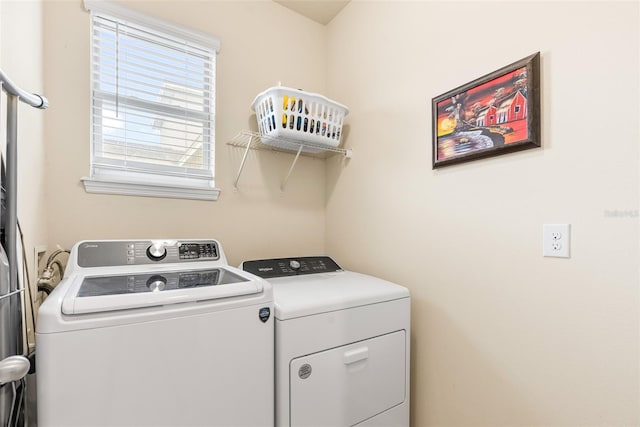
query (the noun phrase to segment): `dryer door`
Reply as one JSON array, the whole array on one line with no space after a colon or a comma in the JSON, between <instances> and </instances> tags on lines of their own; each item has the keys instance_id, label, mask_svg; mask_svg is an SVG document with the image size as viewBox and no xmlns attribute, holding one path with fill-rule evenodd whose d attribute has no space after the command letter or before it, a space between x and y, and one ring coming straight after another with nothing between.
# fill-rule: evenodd
<instances>
[{"instance_id":1,"label":"dryer door","mask_svg":"<svg viewBox=\"0 0 640 427\"><path fill-rule=\"evenodd\" d=\"M352 426L377 415L405 401L406 361L406 334L404 330L392 333L340 347L294 359L290 362L290 379L291 425L298 426Z\"/></svg>"}]
</instances>

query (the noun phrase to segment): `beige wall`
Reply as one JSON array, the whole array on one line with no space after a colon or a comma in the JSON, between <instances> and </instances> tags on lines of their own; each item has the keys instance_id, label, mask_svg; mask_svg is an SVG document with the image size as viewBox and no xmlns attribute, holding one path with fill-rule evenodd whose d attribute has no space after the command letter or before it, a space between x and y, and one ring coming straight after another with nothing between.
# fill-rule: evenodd
<instances>
[{"instance_id":1,"label":"beige wall","mask_svg":"<svg viewBox=\"0 0 640 427\"><path fill-rule=\"evenodd\" d=\"M24 233L27 262L31 278L35 279L34 247L46 244L45 197L44 143L43 128L47 111L39 110L20 102L18 106L18 218ZM42 3L38 1L22 1L0 0L0 67L14 83L29 92L44 93L43 72L43 62ZM6 94L2 92L0 108L1 123L0 128L0 146L5 154L6 134ZM32 289L35 290L35 280L32 280Z\"/></svg>"},{"instance_id":2,"label":"beige wall","mask_svg":"<svg viewBox=\"0 0 640 427\"><path fill-rule=\"evenodd\" d=\"M242 149L226 145L240 130L257 127L249 105L259 92L281 81L283 85L324 93L326 84L326 28L269 1L136 1L120 2L143 12L213 34L221 39L221 49L217 62L216 184L222 191L220 199L215 202L91 194L85 192L79 178L89 174L89 69L89 13L85 11L81 0L67 1L45 1L46 19L44 26L45 46L46 91L52 102L46 120L48 195L47 201L48 239L50 247L59 244L69 248L74 242L85 239L151 238L166 237L193 238L215 237L221 241L231 263L237 264L245 258L269 257L318 253L324 251L324 198L325 166L322 161L305 158L297 165L285 191L280 192L280 184L294 156L270 152L251 151L236 193L233 189L233 182L243 153Z\"/></svg>"},{"instance_id":3,"label":"beige wall","mask_svg":"<svg viewBox=\"0 0 640 427\"><path fill-rule=\"evenodd\" d=\"M399 282L412 291L412 420L414 426L583 425L639 425L638 228L639 7L637 2L385 2L353 1L328 26L328 92L350 107L348 143L355 156L345 168L337 159L327 164L327 251L346 267ZM542 148L435 170L431 168L431 98L535 52L541 51L542 109ZM559 222L572 224L572 256L568 260L541 257L541 224ZM628 216L613 216L616 210Z\"/></svg>"}]
</instances>

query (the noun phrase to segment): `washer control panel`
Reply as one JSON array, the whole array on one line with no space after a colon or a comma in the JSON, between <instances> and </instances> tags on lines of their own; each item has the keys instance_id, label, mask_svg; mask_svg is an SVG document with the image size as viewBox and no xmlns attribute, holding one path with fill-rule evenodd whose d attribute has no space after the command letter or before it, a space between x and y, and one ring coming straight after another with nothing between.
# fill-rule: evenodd
<instances>
[{"instance_id":1,"label":"washer control panel","mask_svg":"<svg viewBox=\"0 0 640 427\"><path fill-rule=\"evenodd\" d=\"M137 240L133 241L89 241L81 243L78 247L77 259L79 267L98 267L132 265L176 263L199 261L214 261L220 258L218 243L213 240L180 241L176 240Z\"/></svg>"},{"instance_id":2,"label":"washer control panel","mask_svg":"<svg viewBox=\"0 0 640 427\"><path fill-rule=\"evenodd\" d=\"M317 256L313 257L283 258L246 261L242 263L242 269L265 279L279 277L313 274L342 271L341 267L329 257L325 256Z\"/></svg>"}]
</instances>

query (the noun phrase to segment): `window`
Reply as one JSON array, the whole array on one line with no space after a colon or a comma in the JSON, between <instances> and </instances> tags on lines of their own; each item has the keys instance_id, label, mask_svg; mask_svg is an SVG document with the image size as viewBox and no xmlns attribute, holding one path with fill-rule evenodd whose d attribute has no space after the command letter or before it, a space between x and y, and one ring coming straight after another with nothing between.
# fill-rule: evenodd
<instances>
[{"instance_id":1,"label":"window","mask_svg":"<svg viewBox=\"0 0 640 427\"><path fill-rule=\"evenodd\" d=\"M213 37L158 20L105 1L84 0L86 8L91 11L92 28L91 147L90 177L83 179L87 192L216 200L219 192L214 186L214 153L215 61L219 43Z\"/></svg>"}]
</instances>

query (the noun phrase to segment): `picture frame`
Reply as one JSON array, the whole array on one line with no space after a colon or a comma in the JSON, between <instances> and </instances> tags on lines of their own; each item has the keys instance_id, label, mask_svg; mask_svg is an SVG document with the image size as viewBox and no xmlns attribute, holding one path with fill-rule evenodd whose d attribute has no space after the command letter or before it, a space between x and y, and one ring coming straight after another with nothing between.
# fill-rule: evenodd
<instances>
[{"instance_id":1,"label":"picture frame","mask_svg":"<svg viewBox=\"0 0 640 427\"><path fill-rule=\"evenodd\" d=\"M540 147L540 51L432 99L432 169L532 148Z\"/></svg>"}]
</instances>

